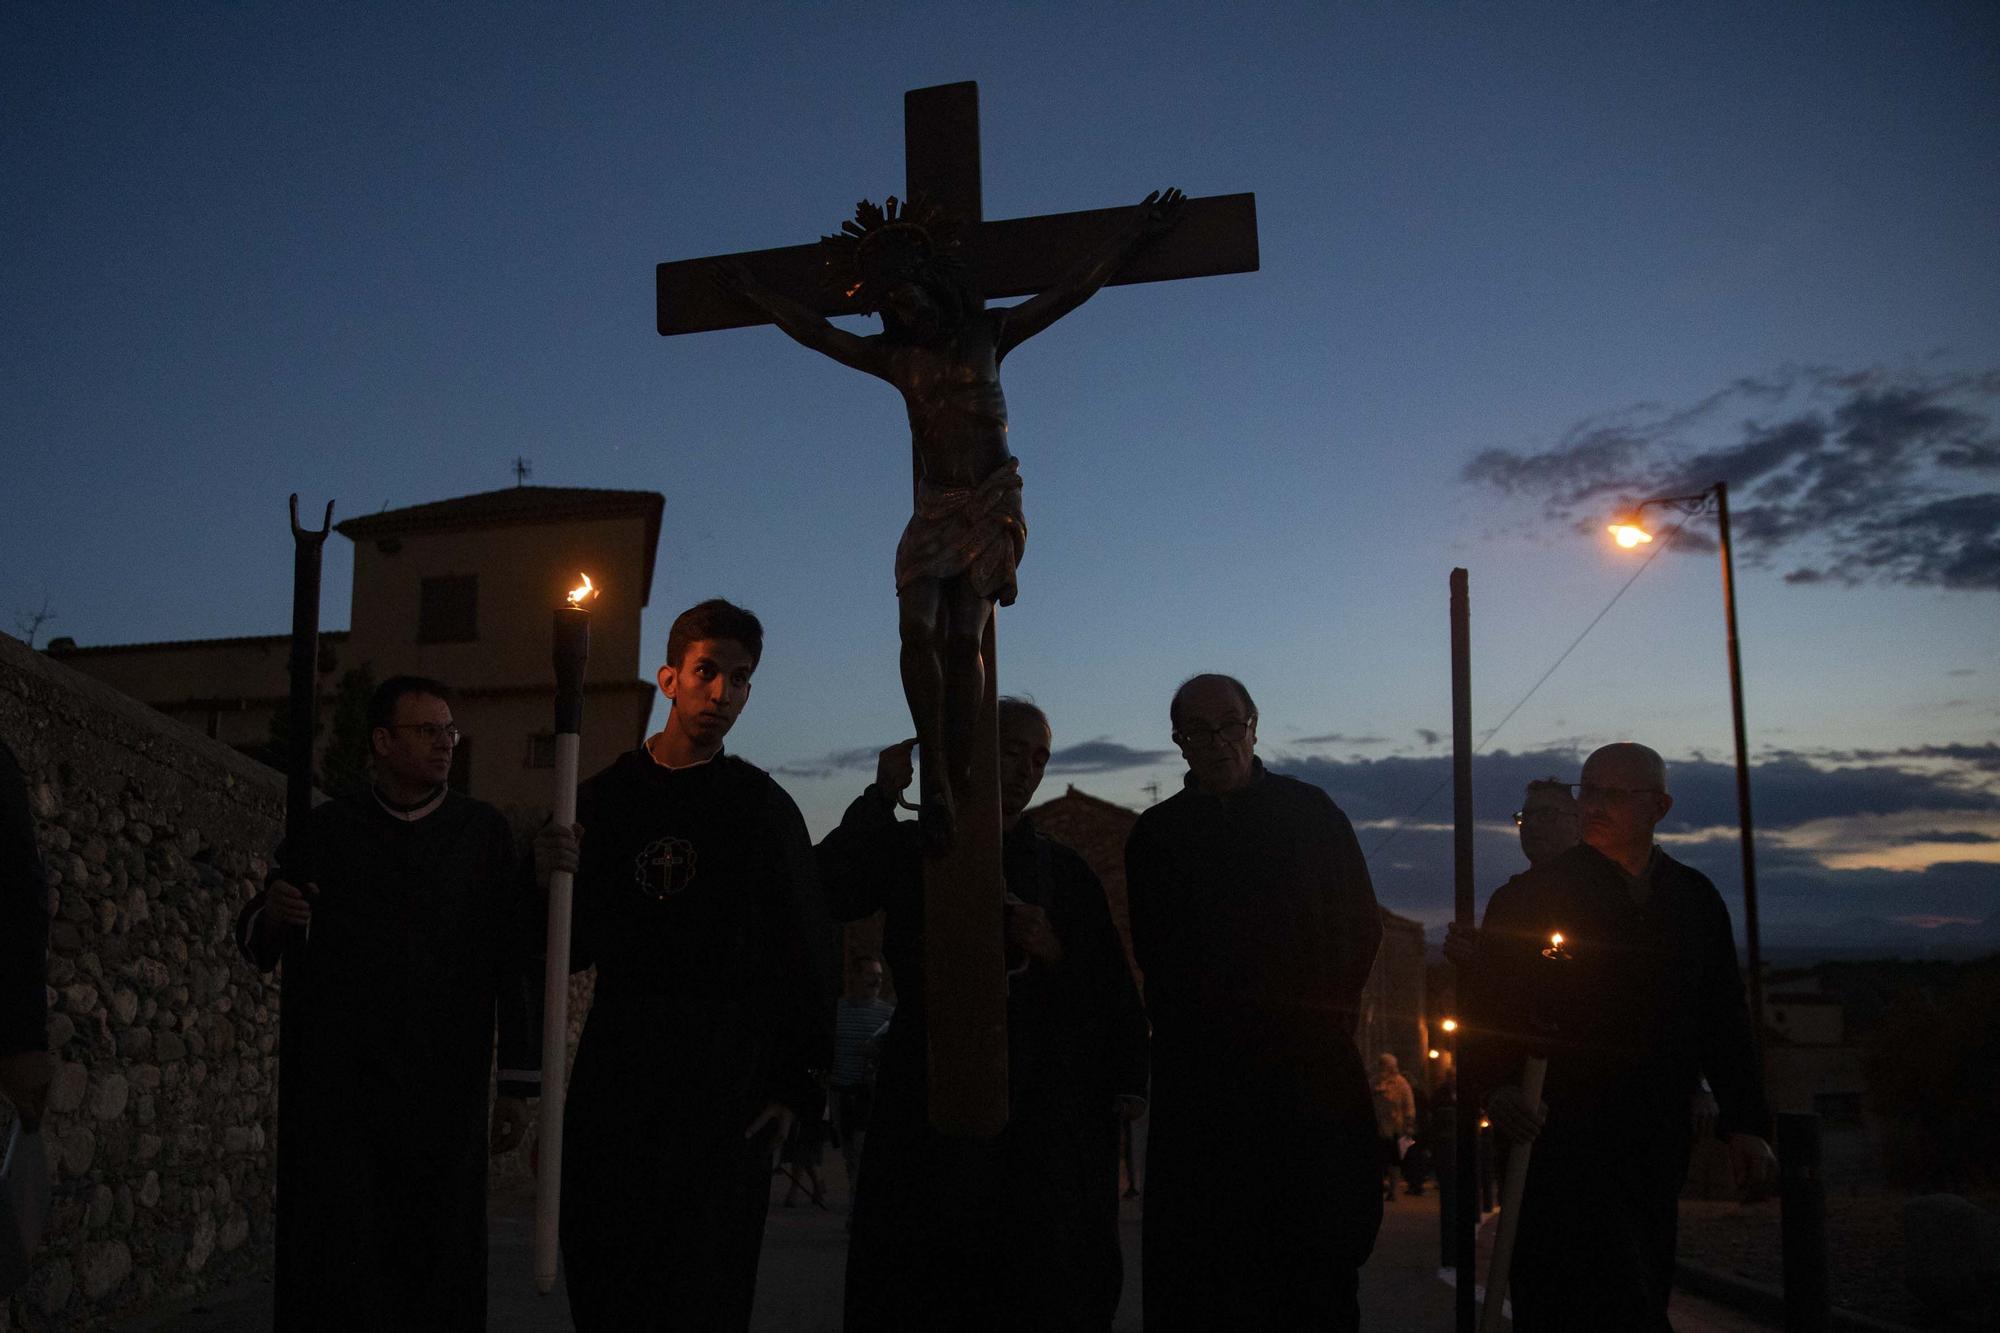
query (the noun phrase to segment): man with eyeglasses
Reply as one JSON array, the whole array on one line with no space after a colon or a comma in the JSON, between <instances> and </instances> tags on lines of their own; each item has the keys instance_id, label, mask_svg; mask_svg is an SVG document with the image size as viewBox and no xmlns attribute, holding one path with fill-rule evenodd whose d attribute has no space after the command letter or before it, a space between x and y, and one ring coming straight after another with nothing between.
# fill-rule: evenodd
<instances>
[{"instance_id":1,"label":"man with eyeglasses","mask_svg":"<svg viewBox=\"0 0 2000 1333\"><path fill-rule=\"evenodd\" d=\"M1370 878L1350 822L1320 788L1266 771L1255 755L1257 711L1245 687L1232 677L1208 674L1184 682L1169 707L1174 737L1189 767L1184 790L1141 814L1125 848L1133 941L1154 1029L1152 1118L1144 1208L1144 1306L1148 1333L1226 1328L1358 1329L1358 1272L1373 1247L1383 1208L1373 1095L1355 1039L1357 1007L1383 933Z\"/></svg>"},{"instance_id":2,"label":"man with eyeglasses","mask_svg":"<svg viewBox=\"0 0 2000 1333\"><path fill-rule=\"evenodd\" d=\"M485 1328L487 1159L516 1147L530 1122L527 1100L539 1090L537 912L506 821L497 809L448 788L456 742L448 686L425 677L395 676L383 682L371 698L371 787L318 805L305 838L280 844L267 885L240 913L235 938L247 958L266 972L283 963L277 1184L276 1326L285 1329L409 1328L475 1330ZM488 1086L498 1023L500 1086L488 1132Z\"/></svg>"},{"instance_id":3,"label":"man with eyeglasses","mask_svg":"<svg viewBox=\"0 0 2000 1333\"><path fill-rule=\"evenodd\" d=\"M856 1201L844 1296L846 1333L1100 1333L1112 1325L1123 1276L1117 1241L1117 1124L1143 1114L1147 1075L1146 1026L1140 1000L1101 885L1082 857L1038 830L1026 812L1050 757L1053 733L1044 711L1029 700L1003 696L997 704L1005 939L1011 964L1007 998L1009 1121L991 1141L944 1137L929 1127L927 1010L923 971L924 886L921 823L895 819L899 796L913 782L912 739L879 752L875 779L816 849L822 880L835 918L849 921L884 910L883 947L902 986L898 1008L883 1041L864 1185Z\"/></svg>"},{"instance_id":4,"label":"man with eyeglasses","mask_svg":"<svg viewBox=\"0 0 2000 1333\"><path fill-rule=\"evenodd\" d=\"M1532 867L1575 846L1580 836L1580 815L1570 784L1551 777L1528 782L1522 806L1514 815L1521 849Z\"/></svg>"},{"instance_id":5,"label":"man with eyeglasses","mask_svg":"<svg viewBox=\"0 0 2000 1333\"><path fill-rule=\"evenodd\" d=\"M1776 1181L1770 1123L1728 912L1711 881L1658 848L1654 830L1672 807L1664 761L1646 746L1623 742L1596 750L1585 763L1578 793L1583 842L1535 865L1495 891L1477 935L1454 932L1469 1039L1464 1066L1475 1086L1490 1089L1486 1107L1497 1130L1517 1142L1535 1142L1510 1288L1517 1330L1668 1330L1667 1307L1674 1266L1676 1203L1693 1144L1687 1092L1706 1074L1721 1106L1720 1126L1737 1179L1754 1193ZM1530 1105L1518 1088L1523 1059L1534 1052L1549 1058L1542 1104Z\"/></svg>"}]
</instances>

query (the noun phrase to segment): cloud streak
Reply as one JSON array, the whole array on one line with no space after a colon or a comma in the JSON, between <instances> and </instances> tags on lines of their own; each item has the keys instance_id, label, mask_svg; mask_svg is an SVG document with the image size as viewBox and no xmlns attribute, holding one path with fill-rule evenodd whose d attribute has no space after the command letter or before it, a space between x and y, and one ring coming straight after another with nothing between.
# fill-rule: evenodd
<instances>
[{"instance_id":1,"label":"cloud streak","mask_svg":"<svg viewBox=\"0 0 2000 1333\"><path fill-rule=\"evenodd\" d=\"M1147 750L1130 747L1104 736L1055 751L1050 758L1047 771L1066 773L1108 773L1149 766L1173 758L1173 752L1165 750Z\"/></svg>"},{"instance_id":2,"label":"cloud streak","mask_svg":"<svg viewBox=\"0 0 2000 1333\"><path fill-rule=\"evenodd\" d=\"M1792 932L1839 928L1864 939L1898 916L1940 921L1993 921L2000 906L2000 863L1933 858L1953 844L1975 857L2000 841L2000 798L1983 767L1988 747L1965 746L1957 756L1924 753L1953 747L1915 747L1891 761L1839 766L1786 753L1753 765L1759 880L1767 938L1786 941ZM1273 767L1324 788L1355 822L1379 897L1389 908L1434 924L1450 915L1453 843L1446 757L1329 758L1296 756L1273 762ZM1671 854L1711 877L1734 912L1741 905L1733 765L1693 758L1669 763L1676 804L1660 833ZM1477 881L1480 900L1525 865L1508 819L1529 780L1552 775L1574 781L1584 756L1578 749L1552 747L1515 753L1502 750L1478 757L1473 765ZM1875 859L1853 855L1863 847L1912 848L1932 843L1935 855L1906 864L1848 864L1857 860L1911 861L1908 853ZM1433 791L1439 792L1422 814L1411 818L1418 803Z\"/></svg>"},{"instance_id":3,"label":"cloud streak","mask_svg":"<svg viewBox=\"0 0 2000 1333\"><path fill-rule=\"evenodd\" d=\"M1543 518L1595 535L1610 516L1640 499L1698 492L1719 480L1730 486L1732 530L1739 558L1751 565L1793 564L1784 577L1794 584L1886 583L2000 591L2000 443L1989 414L2000 398L2000 370L1943 374L1791 368L1767 378L1742 377L1696 403L1680 407L1646 404L1577 422L1542 449L1485 449L1465 466L1463 481L1539 504ZM1714 550L1700 522L1684 529L1674 544L1683 550Z\"/></svg>"},{"instance_id":4,"label":"cloud streak","mask_svg":"<svg viewBox=\"0 0 2000 1333\"><path fill-rule=\"evenodd\" d=\"M850 749L837 750L817 758L796 760L789 764L775 766L770 770L774 775L804 780L823 780L843 771L872 769L880 752L878 748L859 747Z\"/></svg>"}]
</instances>

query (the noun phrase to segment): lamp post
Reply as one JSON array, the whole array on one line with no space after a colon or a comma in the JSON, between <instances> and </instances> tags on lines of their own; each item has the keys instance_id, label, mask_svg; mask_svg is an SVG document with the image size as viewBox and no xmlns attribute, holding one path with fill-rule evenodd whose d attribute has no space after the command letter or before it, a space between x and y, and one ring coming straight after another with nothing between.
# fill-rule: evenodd
<instances>
[{"instance_id":1,"label":"lamp post","mask_svg":"<svg viewBox=\"0 0 2000 1333\"><path fill-rule=\"evenodd\" d=\"M1655 506L1671 506L1690 516L1701 513L1712 496L1718 524L1734 744L1749 995L1753 1037L1761 1053L1764 1006L1749 776L1727 485L1722 480L1692 495L1659 497L1642 501L1607 529L1620 546L1629 549L1654 540L1638 522L1642 510Z\"/></svg>"}]
</instances>

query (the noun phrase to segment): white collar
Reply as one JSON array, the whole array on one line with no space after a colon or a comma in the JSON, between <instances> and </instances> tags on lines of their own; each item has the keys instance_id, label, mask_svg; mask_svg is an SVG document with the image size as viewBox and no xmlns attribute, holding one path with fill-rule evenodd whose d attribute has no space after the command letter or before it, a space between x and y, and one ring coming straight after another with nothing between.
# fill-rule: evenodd
<instances>
[{"instance_id":1,"label":"white collar","mask_svg":"<svg viewBox=\"0 0 2000 1333\"><path fill-rule=\"evenodd\" d=\"M382 809L392 817L402 821L414 823L434 812L443 802L449 791L448 785L441 785L433 796L418 806L406 809L397 808L385 800L377 788L371 787L371 794Z\"/></svg>"}]
</instances>

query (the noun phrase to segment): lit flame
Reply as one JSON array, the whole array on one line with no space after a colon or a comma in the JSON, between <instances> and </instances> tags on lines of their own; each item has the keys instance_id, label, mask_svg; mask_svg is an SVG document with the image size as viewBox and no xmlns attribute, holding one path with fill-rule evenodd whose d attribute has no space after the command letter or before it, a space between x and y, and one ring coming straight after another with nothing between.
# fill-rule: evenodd
<instances>
[{"instance_id":1,"label":"lit flame","mask_svg":"<svg viewBox=\"0 0 2000 1333\"><path fill-rule=\"evenodd\" d=\"M567 595L567 599L570 605L579 608L597 595L598 591L587 574L579 574L583 581L582 586L572 590Z\"/></svg>"},{"instance_id":2,"label":"lit flame","mask_svg":"<svg viewBox=\"0 0 2000 1333\"><path fill-rule=\"evenodd\" d=\"M1487 1129L1491 1127L1491 1123L1489 1118L1482 1116L1479 1122L1479 1129Z\"/></svg>"},{"instance_id":3,"label":"lit flame","mask_svg":"<svg viewBox=\"0 0 2000 1333\"><path fill-rule=\"evenodd\" d=\"M1550 937L1550 946L1554 949L1560 950L1564 942L1564 936L1559 932L1553 932Z\"/></svg>"},{"instance_id":4,"label":"lit flame","mask_svg":"<svg viewBox=\"0 0 2000 1333\"><path fill-rule=\"evenodd\" d=\"M1452 1018L1446 1018L1441 1022L1441 1027L1443 1031L1449 1033L1454 1032L1458 1029L1458 1024L1456 1020Z\"/></svg>"},{"instance_id":5,"label":"lit flame","mask_svg":"<svg viewBox=\"0 0 2000 1333\"><path fill-rule=\"evenodd\" d=\"M1427 1058L1435 1060L1440 1058L1440 1053L1436 1048L1427 1049Z\"/></svg>"},{"instance_id":6,"label":"lit flame","mask_svg":"<svg viewBox=\"0 0 2000 1333\"><path fill-rule=\"evenodd\" d=\"M1652 535L1642 528L1628 522L1609 525L1608 530L1620 547L1630 549L1653 540Z\"/></svg>"},{"instance_id":7,"label":"lit flame","mask_svg":"<svg viewBox=\"0 0 2000 1333\"><path fill-rule=\"evenodd\" d=\"M1561 932L1553 932L1549 938L1549 945L1541 951L1541 956L1547 959L1556 960L1570 960L1573 956L1564 949L1565 937Z\"/></svg>"}]
</instances>

